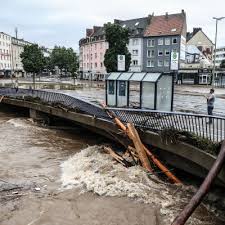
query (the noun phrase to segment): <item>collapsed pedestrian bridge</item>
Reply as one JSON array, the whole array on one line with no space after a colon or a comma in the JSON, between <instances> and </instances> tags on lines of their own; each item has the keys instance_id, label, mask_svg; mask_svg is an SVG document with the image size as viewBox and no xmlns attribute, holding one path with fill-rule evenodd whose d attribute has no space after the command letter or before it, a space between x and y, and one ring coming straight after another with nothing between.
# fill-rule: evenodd
<instances>
[{"instance_id":1,"label":"collapsed pedestrian bridge","mask_svg":"<svg viewBox=\"0 0 225 225\"><path fill-rule=\"evenodd\" d=\"M123 123L132 122L139 131L141 137L144 143L151 146L156 147L154 153L171 165L194 175L201 177L205 177L215 161L221 141L225 139L225 118L214 116L211 117L213 121L212 125L207 124L209 117L208 115L191 114L178 112L166 112L151 110L120 108L106 108L112 111ZM53 116L72 121L77 124L93 131L106 137L121 143L125 141L123 136L112 120L100 105L85 101L82 99L69 96L65 94L39 90L35 90L6 88L0 88L0 99L1 105L15 106L29 111L31 117L36 118L48 119ZM218 177L218 183L225 186L225 165Z\"/></svg>"}]
</instances>

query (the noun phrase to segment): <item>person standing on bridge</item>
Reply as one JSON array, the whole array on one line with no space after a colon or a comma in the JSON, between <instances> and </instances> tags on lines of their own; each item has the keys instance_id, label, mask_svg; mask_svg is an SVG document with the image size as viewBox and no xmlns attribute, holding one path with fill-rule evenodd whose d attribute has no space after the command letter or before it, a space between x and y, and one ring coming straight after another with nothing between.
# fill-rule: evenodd
<instances>
[{"instance_id":1,"label":"person standing on bridge","mask_svg":"<svg viewBox=\"0 0 225 225\"><path fill-rule=\"evenodd\" d=\"M208 115L212 116L213 114L214 105L215 101L215 97L214 92L215 92L213 88L209 90L211 91L210 92L208 96L205 96L207 100L207 107ZM209 117L209 121L206 123L211 124L212 124L212 119L213 118Z\"/></svg>"}]
</instances>

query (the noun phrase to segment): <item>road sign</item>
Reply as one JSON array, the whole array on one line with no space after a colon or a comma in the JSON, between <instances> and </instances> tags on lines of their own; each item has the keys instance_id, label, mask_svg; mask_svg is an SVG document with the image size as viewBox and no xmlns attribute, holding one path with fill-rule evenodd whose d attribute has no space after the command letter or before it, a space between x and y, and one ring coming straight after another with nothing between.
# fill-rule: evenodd
<instances>
[{"instance_id":1,"label":"road sign","mask_svg":"<svg viewBox=\"0 0 225 225\"><path fill-rule=\"evenodd\" d=\"M125 55L118 55L117 60L117 70L120 71L125 71Z\"/></svg>"},{"instance_id":2,"label":"road sign","mask_svg":"<svg viewBox=\"0 0 225 225\"><path fill-rule=\"evenodd\" d=\"M178 70L179 68L179 53L178 52L173 50L171 54L171 62L170 69L173 70Z\"/></svg>"}]
</instances>

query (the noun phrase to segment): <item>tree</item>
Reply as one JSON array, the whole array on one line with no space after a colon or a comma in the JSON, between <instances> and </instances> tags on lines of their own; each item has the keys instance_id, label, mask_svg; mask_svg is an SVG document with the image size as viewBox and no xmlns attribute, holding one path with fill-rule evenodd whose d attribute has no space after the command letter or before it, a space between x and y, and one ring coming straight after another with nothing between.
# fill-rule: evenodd
<instances>
[{"instance_id":1,"label":"tree","mask_svg":"<svg viewBox=\"0 0 225 225\"><path fill-rule=\"evenodd\" d=\"M65 72L69 72L73 75L71 76L75 76L79 66L78 62L78 58L77 55L72 48L68 48L55 46L50 56L50 63L53 68L56 66L62 71L63 69Z\"/></svg>"},{"instance_id":2,"label":"tree","mask_svg":"<svg viewBox=\"0 0 225 225\"><path fill-rule=\"evenodd\" d=\"M125 55L125 70L128 71L130 66L131 60L131 55L128 50L127 45L129 42L129 30L124 28L117 24L113 24L109 23L105 25L105 30L106 40L109 44L109 48L106 51L105 55L104 64L106 68L108 73L117 71L117 59L118 55Z\"/></svg>"},{"instance_id":3,"label":"tree","mask_svg":"<svg viewBox=\"0 0 225 225\"><path fill-rule=\"evenodd\" d=\"M32 44L34 45L30 45L24 46L24 50L21 54L20 57L21 57L24 69L27 73L32 73L33 75L33 87L35 90L35 76L36 74L41 72L43 69L45 65L45 58L41 49L37 44Z\"/></svg>"},{"instance_id":4,"label":"tree","mask_svg":"<svg viewBox=\"0 0 225 225\"><path fill-rule=\"evenodd\" d=\"M225 68L225 60L222 60L221 65L220 63L220 68Z\"/></svg>"}]
</instances>

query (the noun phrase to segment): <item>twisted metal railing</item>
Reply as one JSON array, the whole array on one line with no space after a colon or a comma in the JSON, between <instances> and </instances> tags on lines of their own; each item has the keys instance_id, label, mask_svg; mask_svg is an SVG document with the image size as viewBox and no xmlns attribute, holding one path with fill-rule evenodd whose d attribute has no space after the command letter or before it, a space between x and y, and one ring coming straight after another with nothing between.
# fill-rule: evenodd
<instances>
[{"instance_id":1,"label":"twisted metal railing","mask_svg":"<svg viewBox=\"0 0 225 225\"><path fill-rule=\"evenodd\" d=\"M175 129L179 131L186 131L195 135L203 138L208 139L214 142L219 142L225 139L225 117L211 116L206 115L185 113L177 112L164 112L152 110L131 109L117 108L107 108L114 112L118 117L118 118L124 122L133 122L135 125L137 127L157 132L161 131L167 128L171 128ZM20 89L16 90L15 88L0 88L0 95L11 97L20 97L29 96L33 98L37 97L47 104L59 103L67 107L86 114L93 115L96 117L105 119L110 121L110 119L106 112L98 105L84 100L76 97L69 96L65 94L38 90ZM208 124L209 119L212 119L212 124Z\"/></svg>"},{"instance_id":2,"label":"twisted metal railing","mask_svg":"<svg viewBox=\"0 0 225 225\"><path fill-rule=\"evenodd\" d=\"M185 113L177 112L164 112L152 110L121 109L115 108L109 108L124 122L132 122L138 127L154 131L161 131L167 128L171 128L175 129L179 131L186 131L190 133L195 134L196 136L208 139L214 142L219 142L225 139L225 117L211 116L206 115ZM211 124L208 124L209 120L213 120Z\"/></svg>"},{"instance_id":3,"label":"twisted metal railing","mask_svg":"<svg viewBox=\"0 0 225 225\"><path fill-rule=\"evenodd\" d=\"M65 94L53 92L50 92L39 90L19 89L17 91L15 88L0 88L0 95L2 95L10 97L16 97L18 98L23 97L27 97L29 96L33 98L39 98L41 101L51 105L54 103L58 103L63 105L68 108L73 109L76 111L82 112L91 115L95 115L96 117L100 117L105 119L109 119L108 115L103 111L101 107L97 105L90 102L88 102L79 98L72 97Z\"/></svg>"}]
</instances>

